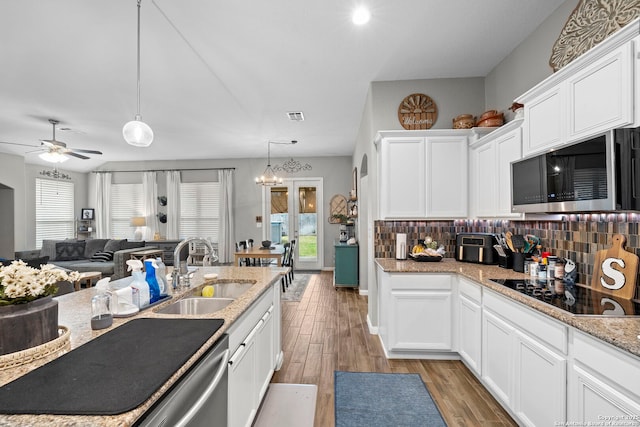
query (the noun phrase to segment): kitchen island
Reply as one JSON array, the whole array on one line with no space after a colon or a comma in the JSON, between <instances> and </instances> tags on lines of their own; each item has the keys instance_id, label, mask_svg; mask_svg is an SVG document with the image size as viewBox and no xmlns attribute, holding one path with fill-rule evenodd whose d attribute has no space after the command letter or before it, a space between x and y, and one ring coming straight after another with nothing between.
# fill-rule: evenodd
<instances>
[{"instance_id":1,"label":"kitchen island","mask_svg":"<svg viewBox=\"0 0 640 427\"><path fill-rule=\"evenodd\" d=\"M224 324L206 342L178 371L143 404L130 411L121 414L105 416L67 415L0 415L0 426L24 425L111 426L132 426L156 402L209 350L224 333L228 333L230 328L251 308L252 304L260 299L262 295L273 288L278 288L278 281L287 268L276 268L200 267L193 275L190 288L176 291L170 300L128 318L115 318L112 326L106 329L94 331L90 327L91 309L91 299L96 293L95 287L57 297L59 308L59 323L70 330L70 347L74 349L134 319L149 318L176 318L176 316L156 313L157 311L183 297L196 293L208 283L245 282L254 283L251 287L225 308L214 313L205 315L184 315L183 318L214 318L224 320ZM51 356L19 367L0 371L0 385L3 385L53 360L57 356ZM209 273L214 273L218 275L217 279L205 281L204 276ZM278 330L275 335L280 350L280 336ZM279 308L276 313L279 319Z\"/></svg>"},{"instance_id":2,"label":"kitchen island","mask_svg":"<svg viewBox=\"0 0 640 427\"><path fill-rule=\"evenodd\" d=\"M452 259L433 262L398 261L394 259L377 259L376 305L379 313L377 329L385 355L390 358L417 359L460 359L521 426L565 425L569 422L578 425L596 425L604 420L625 420L631 425L640 425L640 316L614 316L575 314L524 292L548 287L522 273L494 266L459 262ZM616 312L634 313L634 310L615 310L610 308L634 307L633 302L587 291L588 301L595 312ZM518 291L500 283L509 278L523 285ZM564 297L566 286L552 282L551 287Z\"/></svg>"}]
</instances>

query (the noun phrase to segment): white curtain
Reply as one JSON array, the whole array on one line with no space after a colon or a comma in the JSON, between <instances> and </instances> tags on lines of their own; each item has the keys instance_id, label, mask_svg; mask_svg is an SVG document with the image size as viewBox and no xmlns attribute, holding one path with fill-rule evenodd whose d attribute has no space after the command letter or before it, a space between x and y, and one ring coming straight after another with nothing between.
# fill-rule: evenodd
<instances>
[{"instance_id":1,"label":"white curtain","mask_svg":"<svg viewBox=\"0 0 640 427\"><path fill-rule=\"evenodd\" d=\"M218 178L220 186L219 220L218 243L218 255L220 263L228 263L233 261L235 249L234 223L233 202L233 184L234 170L218 170Z\"/></svg>"},{"instance_id":2,"label":"white curtain","mask_svg":"<svg viewBox=\"0 0 640 427\"><path fill-rule=\"evenodd\" d=\"M176 240L180 238L180 230L179 226L180 222L180 188L181 178L180 171L168 171L166 179L167 195L167 240Z\"/></svg>"},{"instance_id":3,"label":"white curtain","mask_svg":"<svg viewBox=\"0 0 640 427\"><path fill-rule=\"evenodd\" d=\"M143 177L143 210L146 221L146 226L144 230L143 239L146 240L153 240L156 232L159 232L158 211L156 175L156 172L144 172Z\"/></svg>"},{"instance_id":4,"label":"white curtain","mask_svg":"<svg viewBox=\"0 0 640 427\"><path fill-rule=\"evenodd\" d=\"M111 233L110 227L111 219L111 214L110 210L111 204L111 183L112 175L111 172L97 173L95 182L96 198L96 238L111 238Z\"/></svg>"}]
</instances>

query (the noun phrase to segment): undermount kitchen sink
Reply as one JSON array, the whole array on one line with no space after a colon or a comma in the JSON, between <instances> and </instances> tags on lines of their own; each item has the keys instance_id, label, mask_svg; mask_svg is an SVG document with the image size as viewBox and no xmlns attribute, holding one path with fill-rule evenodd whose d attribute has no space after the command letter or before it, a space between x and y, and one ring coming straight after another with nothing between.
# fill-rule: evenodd
<instances>
[{"instance_id":1,"label":"undermount kitchen sink","mask_svg":"<svg viewBox=\"0 0 640 427\"><path fill-rule=\"evenodd\" d=\"M163 308L157 310L156 313L161 314L197 315L208 314L214 313L226 307L235 300L232 298L217 298L195 297L188 297L179 300Z\"/></svg>"},{"instance_id":2,"label":"undermount kitchen sink","mask_svg":"<svg viewBox=\"0 0 640 427\"><path fill-rule=\"evenodd\" d=\"M219 282L211 285L214 289L213 298L229 298L236 299L252 287L255 283L255 281L243 282L234 281L236 282ZM201 296L201 289L193 292L193 296Z\"/></svg>"}]
</instances>

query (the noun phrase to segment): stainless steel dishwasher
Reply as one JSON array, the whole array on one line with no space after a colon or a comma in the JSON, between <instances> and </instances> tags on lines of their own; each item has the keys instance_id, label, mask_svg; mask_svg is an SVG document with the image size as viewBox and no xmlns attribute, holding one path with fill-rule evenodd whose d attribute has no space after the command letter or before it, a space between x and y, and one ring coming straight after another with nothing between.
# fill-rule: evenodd
<instances>
[{"instance_id":1,"label":"stainless steel dishwasher","mask_svg":"<svg viewBox=\"0 0 640 427\"><path fill-rule=\"evenodd\" d=\"M220 427L227 427L228 375L228 362L229 358L228 335L224 334L213 347L160 401L153 406L147 414L137 425L142 426L152 426L173 427L184 426L197 427L201 426Z\"/></svg>"}]
</instances>

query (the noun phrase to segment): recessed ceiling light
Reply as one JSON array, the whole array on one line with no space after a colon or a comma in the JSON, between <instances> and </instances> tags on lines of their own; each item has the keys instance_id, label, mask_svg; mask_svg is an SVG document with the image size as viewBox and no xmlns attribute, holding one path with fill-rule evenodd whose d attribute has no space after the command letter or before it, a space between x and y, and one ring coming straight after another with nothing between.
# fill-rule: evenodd
<instances>
[{"instance_id":1,"label":"recessed ceiling light","mask_svg":"<svg viewBox=\"0 0 640 427\"><path fill-rule=\"evenodd\" d=\"M370 19L371 15L369 11L366 7L362 6L360 6L354 10L352 17L352 20L355 25L363 25L367 23Z\"/></svg>"}]
</instances>

